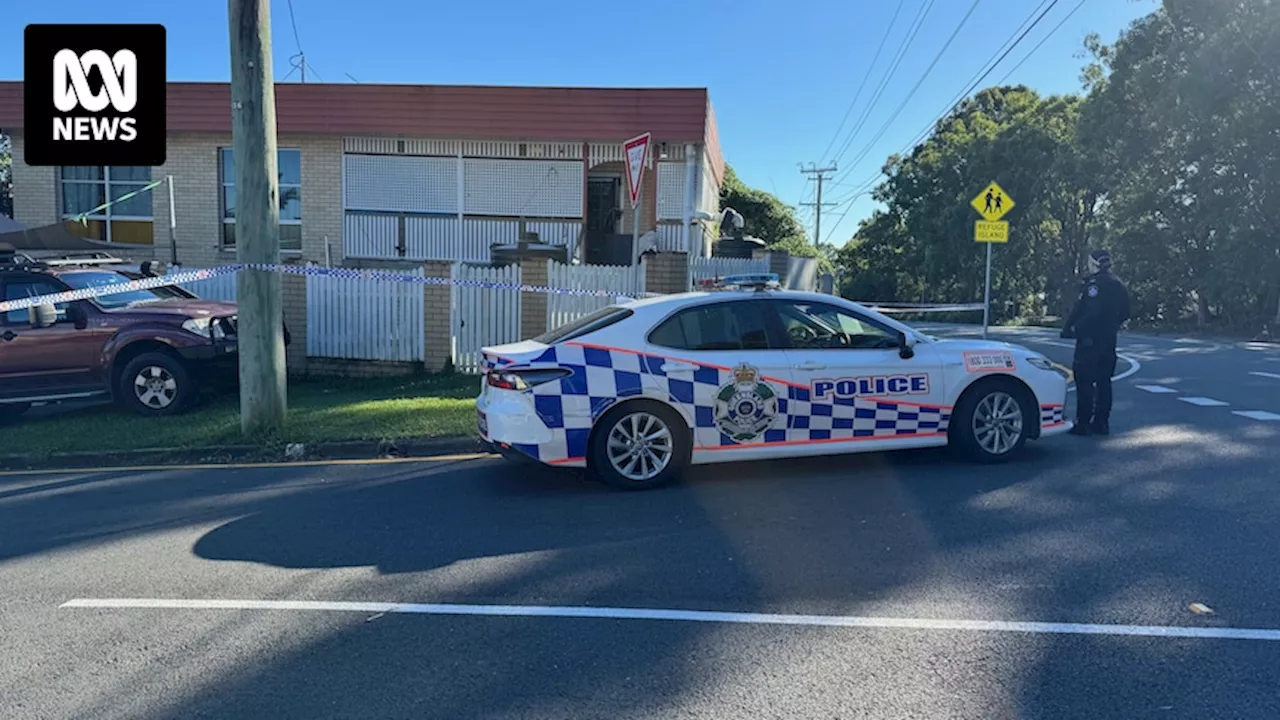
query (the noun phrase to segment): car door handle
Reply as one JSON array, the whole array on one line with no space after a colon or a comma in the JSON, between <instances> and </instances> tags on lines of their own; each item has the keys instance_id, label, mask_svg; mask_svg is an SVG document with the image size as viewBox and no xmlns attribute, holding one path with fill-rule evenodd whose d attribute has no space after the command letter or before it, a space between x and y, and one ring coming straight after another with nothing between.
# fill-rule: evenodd
<instances>
[{"instance_id":1,"label":"car door handle","mask_svg":"<svg viewBox=\"0 0 1280 720\"><path fill-rule=\"evenodd\" d=\"M815 361L810 360L794 365L793 368L799 370L819 370L827 368L825 364Z\"/></svg>"},{"instance_id":2,"label":"car door handle","mask_svg":"<svg viewBox=\"0 0 1280 720\"><path fill-rule=\"evenodd\" d=\"M691 372L696 370L696 366L690 363L678 362L666 362L659 367L664 373L681 372Z\"/></svg>"},{"instance_id":3,"label":"car door handle","mask_svg":"<svg viewBox=\"0 0 1280 720\"><path fill-rule=\"evenodd\" d=\"M17 338L19 336L11 331L7 331L2 335L0 335L0 339L1 338L6 341L11 341Z\"/></svg>"}]
</instances>

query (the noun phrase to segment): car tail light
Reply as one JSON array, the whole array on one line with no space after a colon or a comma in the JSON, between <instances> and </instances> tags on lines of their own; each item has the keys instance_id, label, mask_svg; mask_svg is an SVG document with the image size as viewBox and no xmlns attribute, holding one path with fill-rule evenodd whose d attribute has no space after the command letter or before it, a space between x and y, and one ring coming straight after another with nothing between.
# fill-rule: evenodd
<instances>
[{"instance_id":1,"label":"car tail light","mask_svg":"<svg viewBox=\"0 0 1280 720\"><path fill-rule=\"evenodd\" d=\"M522 391L549 382L563 378L571 374L570 370L563 368L546 368L542 369L490 370L486 377L488 385L500 389Z\"/></svg>"}]
</instances>

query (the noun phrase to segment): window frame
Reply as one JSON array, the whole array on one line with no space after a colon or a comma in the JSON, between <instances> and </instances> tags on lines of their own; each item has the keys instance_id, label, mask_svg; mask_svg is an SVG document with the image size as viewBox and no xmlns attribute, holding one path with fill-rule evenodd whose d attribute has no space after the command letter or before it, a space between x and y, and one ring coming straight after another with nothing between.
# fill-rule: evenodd
<instances>
[{"instance_id":1,"label":"window frame","mask_svg":"<svg viewBox=\"0 0 1280 720\"><path fill-rule=\"evenodd\" d=\"M549 346L571 341L588 334L601 330L628 319L634 315L634 311L628 308L610 305L578 318L555 328L551 328L530 340Z\"/></svg>"},{"instance_id":2,"label":"window frame","mask_svg":"<svg viewBox=\"0 0 1280 720\"><path fill-rule=\"evenodd\" d=\"M129 193L152 183L152 166L128 166L147 169L147 177L143 180L111 180L111 166L58 166L57 171L57 199L60 220L78 219L81 214L66 210L65 185L84 186L95 186L102 189L102 203L111 202L112 186L131 188ZM154 204L150 213L146 216L115 213L113 204L96 213L85 215L84 219L103 223L106 243L128 247L154 245ZM117 221L122 222L145 222L153 224L152 239L151 243L133 243L115 242L112 238L112 224ZM100 169L100 177L96 179L68 179L64 177L64 170L69 167L94 167Z\"/></svg>"},{"instance_id":3,"label":"window frame","mask_svg":"<svg viewBox=\"0 0 1280 720\"><path fill-rule=\"evenodd\" d=\"M715 352L751 352L780 351L786 349L778 344L781 339L777 332L778 327L773 310L759 299L760 298L733 298L682 306L669 313L654 324L645 335L645 342L650 346L667 350L692 353ZM653 341L653 336L658 330L684 313L699 311L721 306L732 306L736 308L743 308L755 305L761 310L761 324L765 333L766 347L760 348L725 348L699 349L683 347L674 347Z\"/></svg>"},{"instance_id":4,"label":"window frame","mask_svg":"<svg viewBox=\"0 0 1280 720\"><path fill-rule=\"evenodd\" d=\"M24 274L6 275L0 283L0 299L8 300L25 298L8 298L9 288L15 285L22 285L40 282L45 282L51 285L55 292L65 292L70 289L65 283L53 276L41 274L23 273ZM27 310L13 310L0 314L0 327L31 327L28 319L24 318L16 322L9 321L9 314L14 312L26 314ZM72 302L63 302L55 304L57 312L57 323L63 323L67 321L67 309Z\"/></svg>"},{"instance_id":5,"label":"window frame","mask_svg":"<svg viewBox=\"0 0 1280 720\"><path fill-rule=\"evenodd\" d=\"M786 349L798 351L881 351L895 349L890 347L878 348L849 346L839 347L797 347L791 343L790 335L786 331L783 314L778 308L778 304L796 305L803 304L813 306L830 308L836 312L845 314L859 322L878 329L894 339L898 338L902 331L868 316L855 309L820 300L810 300L791 298L773 298L768 301L770 305L770 315L776 319L781 340L786 343Z\"/></svg>"},{"instance_id":6,"label":"window frame","mask_svg":"<svg viewBox=\"0 0 1280 720\"><path fill-rule=\"evenodd\" d=\"M228 217L226 203L226 189L235 187L234 178L227 178L223 158L224 153L231 154L234 161L233 147L219 145L216 149L216 159L218 178L218 200L220 224L219 249L223 251L232 252L236 251L236 242L226 242L227 225L236 225L236 217ZM280 154L288 152L296 152L298 159L298 183L279 182L278 187L282 196L285 188L296 188L298 193L299 219L279 219L279 226L302 226L302 152L300 147L277 147L277 167L279 167ZM300 254L302 250L301 230L299 230L298 248L281 248L281 252Z\"/></svg>"}]
</instances>

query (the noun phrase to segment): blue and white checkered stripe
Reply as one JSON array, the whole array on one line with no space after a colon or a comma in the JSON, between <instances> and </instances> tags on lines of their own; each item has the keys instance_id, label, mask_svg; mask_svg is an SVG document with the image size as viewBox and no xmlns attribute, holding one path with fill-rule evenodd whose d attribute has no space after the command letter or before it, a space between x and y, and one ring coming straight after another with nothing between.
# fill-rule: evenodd
<instances>
[{"instance_id":1,"label":"blue and white checkered stripe","mask_svg":"<svg viewBox=\"0 0 1280 720\"><path fill-rule=\"evenodd\" d=\"M25 309L44 304L59 304L165 286L170 286L193 282L240 271L241 266L224 266L224 267L181 272L163 276L144 278L110 285L87 288L40 296L0 302L0 313Z\"/></svg>"},{"instance_id":2,"label":"blue and white checkered stripe","mask_svg":"<svg viewBox=\"0 0 1280 720\"><path fill-rule=\"evenodd\" d=\"M540 446L516 445L517 449L545 462L576 462L585 456L591 427L600 416L619 400L646 395L675 404L686 414L698 448L705 449L776 443L798 444L816 442L945 434L952 410L948 407L911 404L879 398L834 399L813 402L808 389L767 380L778 394L778 417L756 442L740 443L719 431L714 419L716 393L733 379L732 370L681 358L697 367L692 373L681 373L682 377L670 377L661 368L670 358L636 352L566 343L552 347L520 367L555 366L571 369L572 374L560 380L536 386L531 391L538 416L552 432L553 440ZM486 368L509 364L496 357L486 357Z\"/></svg>"},{"instance_id":3,"label":"blue and white checkered stripe","mask_svg":"<svg viewBox=\"0 0 1280 720\"><path fill-rule=\"evenodd\" d=\"M1059 424L1065 421L1065 408L1061 405L1041 405L1041 422L1042 426L1049 426Z\"/></svg>"}]
</instances>

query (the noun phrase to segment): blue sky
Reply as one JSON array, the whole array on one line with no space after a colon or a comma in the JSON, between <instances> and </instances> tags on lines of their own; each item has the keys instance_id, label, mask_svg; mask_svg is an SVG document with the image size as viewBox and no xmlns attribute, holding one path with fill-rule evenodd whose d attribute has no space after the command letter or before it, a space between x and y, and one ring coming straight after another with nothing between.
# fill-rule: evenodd
<instances>
[{"instance_id":1,"label":"blue sky","mask_svg":"<svg viewBox=\"0 0 1280 720\"><path fill-rule=\"evenodd\" d=\"M830 160L864 111L914 18L924 6L929 8L912 45L838 164L841 168L824 199L843 200L873 177L889 154L903 149L932 122L1043 0L981 0L933 71L924 72L973 4L970 0L906 0L864 90L832 152L825 154L898 6L898 0L656 0L615 6L596 0L449 2L414 0L292 0L297 29L313 80L464 84L709 87L726 156L746 183L777 193L787 203L812 200L812 188L796 164ZM10 2L0 34L0 79L20 79L22 28L30 22L161 22L167 28L170 80L226 80L229 76L226 3L220 0L131 0L122 4L91 0L61 0L56 3ZM1155 0L1083 0L1061 0L983 85L997 83L1070 12L1076 12L1006 80L1050 93L1077 90L1083 37L1094 31L1110 42L1131 20L1155 9ZM823 240L843 244L875 205L864 194L830 210L824 219ZM284 78L296 48L286 0L271 0L276 79ZM889 120L923 75L923 81L896 118ZM812 231L812 212L801 213Z\"/></svg>"}]
</instances>

